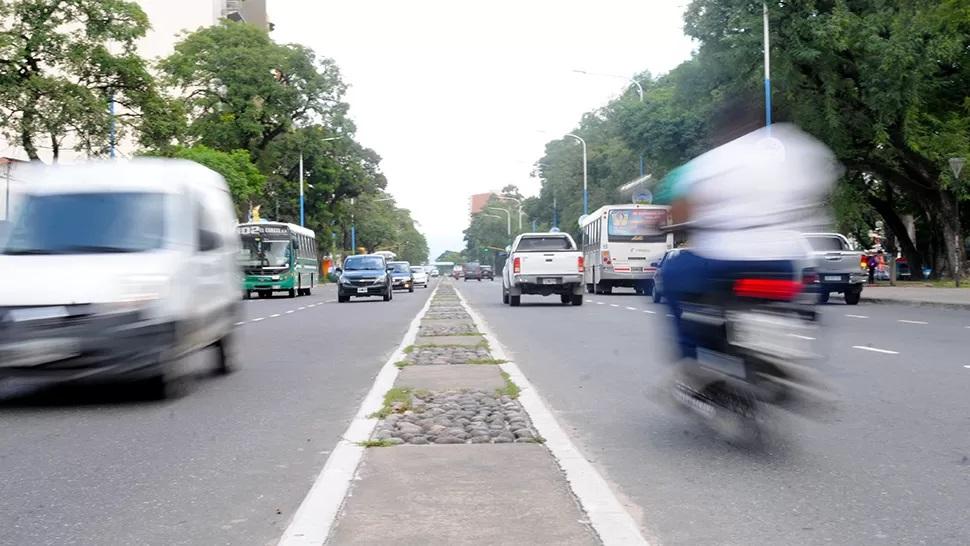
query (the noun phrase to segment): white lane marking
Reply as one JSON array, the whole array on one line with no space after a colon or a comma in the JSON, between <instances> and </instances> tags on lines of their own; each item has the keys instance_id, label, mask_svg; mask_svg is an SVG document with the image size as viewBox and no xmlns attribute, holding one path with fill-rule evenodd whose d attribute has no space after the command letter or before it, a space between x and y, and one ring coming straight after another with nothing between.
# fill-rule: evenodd
<instances>
[{"instance_id":1,"label":"white lane marking","mask_svg":"<svg viewBox=\"0 0 970 546\"><path fill-rule=\"evenodd\" d=\"M651 314L655 314L655 312L650 310L644 310L643 313Z\"/></svg>"},{"instance_id":2,"label":"white lane marking","mask_svg":"<svg viewBox=\"0 0 970 546\"><path fill-rule=\"evenodd\" d=\"M597 301L596 303L599 305L604 305L604 302Z\"/></svg>"},{"instance_id":3,"label":"white lane marking","mask_svg":"<svg viewBox=\"0 0 970 546\"><path fill-rule=\"evenodd\" d=\"M323 303L333 303L337 302L337 300L327 300Z\"/></svg>"},{"instance_id":4,"label":"white lane marking","mask_svg":"<svg viewBox=\"0 0 970 546\"><path fill-rule=\"evenodd\" d=\"M233 325L237 326L240 326L244 324L245 324L244 320L243 322L237 322Z\"/></svg>"},{"instance_id":5,"label":"white lane marking","mask_svg":"<svg viewBox=\"0 0 970 546\"><path fill-rule=\"evenodd\" d=\"M964 365L964 368L970 369L970 365Z\"/></svg>"},{"instance_id":6,"label":"white lane marking","mask_svg":"<svg viewBox=\"0 0 970 546\"><path fill-rule=\"evenodd\" d=\"M792 337L804 340L815 340L816 338L808 336L806 336L798 334L787 334L791 337Z\"/></svg>"},{"instance_id":7,"label":"white lane marking","mask_svg":"<svg viewBox=\"0 0 970 546\"><path fill-rule=\"evenodd\" d=\"M860 346L856 345L851 347L853 348L863 350L880 353L885 354L899 354L899 352L895 351L865 346Z\"/></svg>"},{"instance_id":8,"label":"white lane marking","mask_svg":"<svg viewBox=\"0 0 970 546\"><path fill-rule=\"evenodd\" d=\"M606 481L583 454L577 449L533 386L515 363L510 361L510 355L492 332L485 321L466 301L460 291L456 291L461 303L489 344L493 357L505 361L500 367L521 390L519 400L536 429L545 440L544 444L550 451L564 473L569 486L585 511L591 525L605 545L649 545L641 534L637 524L614 495Z\"/></svg>"},{"instance_id":9,"label":"white lane marking","mask_svg":"<svg viewBox=\"0 0 970 546\"><path fill-rule=\"evenodd\" d=\"M912 320L898 319L898 322L902 323L913 324L927 325L928 323L929 322L923 321L916 321Z\"/></svg>"},{"instance_id":10,"label":"white lane marking","mask_svg":"<svg viewBox=\"0 0 970 546\"><path fill-rule=\"evenodd\" d=\"M610 304L611 307L615 307L617 308L620 306L617 304Z\"/></svg>"},{"instance_id":11,"label":"white lane marking","mask_svg":"<svg viewBox=\"0 0 970 546\"><path fill-rule=\"evenodd\" d=\"M850 318L865 319L869 318L868 316L852 314L846 314L845 316Z\"/></svg>"},{"instance_id":12,"label":"white lane marking","mask_svg":"<svg viewBox=\"0 0 970 546\"><path fill-rule=\"evenodd\" d=\"M280 316L280 315L281 314L278 313L270 315L270 318L276 318Z\"/></svg>"},{"instance_id":13,"label":"white lane marking","mask_svg":"<svg viewBox=\"0 0 970 546\"><path fill-rule=\"evenodd\" d=\"M632 311L636 311L637 309L633 307L628 306L624 308Z\"/></svg>"},{"instance_id":14,"label":"white lane marking","mask_svg":"<svg viewBox=\"0 0 970 546\"><path fill-rule=\"evenodd\" d=\"M674 316L673 314L668 314L670 313L666 314L666 317L671 318L675 317Z\"/></svg>"},{"instance_id":15,"label":"white lane marking","mask_svg":"<svg viewBox=\"0 0 970 546\"><path fill-rule=\"evenodd\" d=\"M264 317L260 317L252 319L251 318L251 322L258 322L264 320Z\"/></svg>"},{"instance_id":16,"label":"white lane marking","mask_svg":"<svg viewBox=\"0 0 970 546\"><path fill-rule=\"evenodd\" d=\"M307 307L303 306L301 306L296 309L298 310L303 310Z\"/></svg>"},{"instance_id":17,"label":"white lane marking","mask_svg":"<svg viewBox=\"0 0 970 546\"><path fill-rule=\"evenodd\" d=\"M399 372L395 363L404 358L404 349L415 342L420 322L426 313L437 290L437 285L422 308L413 319L399 346L384 364L354 418L329 456L323 468L285 530L279 542L278 546L297 546L320 545L325 542L336 519L364 453L365 448L358 444L369 439L379 420L368 417L383 406L383 397L393 385Z\"/></svg>"},{"instance_id":18,"label":"white lane marking","mask_svg":"<svg viewBox=\"0 0 970 546\"><path fill-rule=\"evenodd\" d=\"M290 314L294 313L294 310L288 310L287 309L286 314Z\"/></svg>"}]
</instances>

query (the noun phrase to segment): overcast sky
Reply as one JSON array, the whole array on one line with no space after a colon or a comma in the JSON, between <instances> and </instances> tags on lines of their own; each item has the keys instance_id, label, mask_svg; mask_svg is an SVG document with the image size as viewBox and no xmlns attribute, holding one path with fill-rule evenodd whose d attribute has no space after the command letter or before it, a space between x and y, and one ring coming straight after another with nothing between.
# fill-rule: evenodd
<instances>
[{"instance_id":1,"label":"overcast sky","mask_svg":"<svg viewBox=\"0 0 970 546\"><path fill-rule=\"evenodd\" d=\"M602 105L625 90L627 83L621 78L577 74L574 70L629 77L643 70L661 75L689 57L693 44L682 33L682 14L688 0L491 0L484 2L445 0L269 0L270 20L277 26L272 35L279 42L299 42L336 61L350 87L347 97L360 141L383 156L382 168L388 179L388 189L402 207L409 208L428 239L432 260L445 249L463 249L462 230L467 227L470 195L516 184L526 196L538 193L538 181L529 177L533 163L541 157L545 142L574 128L582 113Z\"/></svg>"}]
</instances>

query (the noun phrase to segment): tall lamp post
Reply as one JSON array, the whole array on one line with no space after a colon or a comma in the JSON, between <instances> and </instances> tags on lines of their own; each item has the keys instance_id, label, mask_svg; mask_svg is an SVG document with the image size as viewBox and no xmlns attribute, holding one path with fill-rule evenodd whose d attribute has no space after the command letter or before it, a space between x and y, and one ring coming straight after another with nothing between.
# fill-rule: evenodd
<instances>
[{"instance_id":1,"label":"tall lamp post","mask_svg":"<svg viewBox=\"0 0 970 546\"><path fill-rule=\"evenodd\" d=\"M763 1L763 31L764 53L764 80L765 102L765 126L768 127L771 125L771 95L770 72L770 51L769 28L769 23L767 3Z\"/></svg>"},{"instance_id":2,"label":"tall lamp post","mask_svg":"<svg viewBox=\"0 0 970 546\"><path fill-rule=\"evenodd\" d=\"M500 208L496 207L488 207L487 211L488 210L496 211L500 211L506 214L507 224L507 232L509 237L511 237L511 212L505 209Z\"/></svg>"},{"instance_id":3,"label":"tall lamp post","mask_svg":"<svg viewBox=\"0 0 970 546\"><path fill-rule=\"evenodd\" d=\"M522 211L522 201L519 199L513 197L500 195L496 195L495 197L501 200L508 200L516 202L518 205L518 214L519 218L518 223L518 227L521 232L522 228L522 216L526 214Z\"/></svg>"},{"instance_id":4,"label":"tall lamp post","mask_svg":"<svg viewBox=\"0 0 970 546\"><path fill-rule=\"evenodd\" d=\"M304 205L305 201L304 192L304 168L303 153L301 149L299 160L299 177L300 189L299 198L300 220L300 226L304 227L305 222ZM334 137L322 138L321 141L332 141L342 139L341 135Z\"/></svg>"},{"instance_id":5,"label":"tall lamp post","mask_svg":"<svg viewBox=\"0 0 970 546\"><path fill-rule=\"evenodd\" d=\"M585 140L577 135L571 133L564 135L576 139L582 146L583 177L583 213L588 215L588 197L587 164L587 145Z\"/></svg>"},{"instance_id":6,"label":"tall lamp post","mask_svg":"<svg viewBox=\"0 0 970 546\"><path fill-rule=\"evenodd\" d=\"M960 259L962 242L959 233L955 234L954 265L954 275L955 287L960 288ZM958 182L961 174L967 160L962 157L953 157L948 160L949 166L954 177ZM956 200L958 198L956 192L954 192ZM959 207L959 201L955 204Z\"/></svg>"},{"instance_id":7,"label":"tall lamp post","mask_svg":"<svg viewBox=\"0 0 970 546\"><path fill-rule=\"evenodd\" d=\"M355 204L355 198L351 198L351 204L352 208L351 213L351 250L356 253L356 237L355 214L354 208ZM394 199L393 197L387 197L385 198L377 199L372 202L376 203L377 202L390 201Z\"/></svg>"}]
</instances>

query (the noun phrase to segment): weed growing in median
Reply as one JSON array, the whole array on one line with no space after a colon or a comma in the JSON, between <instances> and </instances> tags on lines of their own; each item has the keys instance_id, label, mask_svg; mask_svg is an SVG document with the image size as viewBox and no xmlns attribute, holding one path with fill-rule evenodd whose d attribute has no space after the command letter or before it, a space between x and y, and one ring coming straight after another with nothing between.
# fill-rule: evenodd
<instances>
[{"instance_id":1,"label":"weed growing in median","mask_svg":"<svg viewBox=\"0 0 970 546\"><path fill-rule=\"evenodd\" d=\"M393 413L402 413L411 409L412 403L412 391L408 388L394 387L385 394L382 408L369 416L372 418L378 418L383 419Z\"/></svg>"},{"instance_id":2,"label":"weed growing in median","mask_svg":"<svg viewBox=\"0 0 970 546\"><path fill-rule=\"evenodd\" d=\"M405 347L403 351L404 354L411 354L415 349L415 345L408 345L410 346Z\"/></svg>"},{"instance_id":3,"label":"weed growing in median","mask_svg":"<svg viewBox=\"0 0 970 546\"><path fill-rule=\"evenodd\" d=\"M521 390L511 379L508 373L502 371L501 375L505 382L505 387L496 390L497 396L508 396L509 398L516 399L519 397Z\"/></svg>"},{"instance_id":4,"label":"weed growing in median","mask_svg":"<svg viewBox=\"0 0 970 546\"><path fill-rule=\"evenodd\" d=\"M395 365L398 369L402 369L411 364L408 360L400 360L395 363Z\"/></svg>"},{"instance_id":5,"label":"weed growing in median","mask_svg":"<svg viewBox=\"0 0 970 546\"><path fill-rule=\"evenodd\" d=\"M474 358L466 361L466 364L492 365L497 365L502 364L508 362L502 359L488 358Z\"/></svg>"},{"instance_id":6,"label":"weed growing in median","mask_svg":"<svg viewBox=\"0 0 970 546\"><path fill-rule=\"evenodd\" d=\"M371 439L362 442L358 442L359 446L367 448L384 447L390 447L396 445L395 443L389 440L385 439L381 440Z\"/></svg>"}]
</instances>

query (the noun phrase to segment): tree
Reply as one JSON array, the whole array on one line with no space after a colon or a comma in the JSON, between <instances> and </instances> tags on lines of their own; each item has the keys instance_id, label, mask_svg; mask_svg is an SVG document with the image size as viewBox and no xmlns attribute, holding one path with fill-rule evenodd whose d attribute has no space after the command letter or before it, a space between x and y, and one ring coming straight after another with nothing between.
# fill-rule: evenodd
<instances>
[{"instance_id":1,"label":"tree","mask_svg":"<svg viewBox=\"0 0 970 546\"><path fill-rule=\"evenodd\" d=\"M438 262L447 262L460 263L464 262L464 258L460 252L452 250L446 250L439 255L436 260Z\"/></svg>"},{"instance_id":2,"label":"tree","mask_svg":"<svg viewBox=\"0 0 970 546\"><path fill-rule=\"evenodd\" d=\"M219 173L225 179L237 209L237 215L242 218L248 209L245 205L261 192L266 178L256 167L252 162L249 153L244 150L235 150L231 152L225 152L214 150L203 145L198 145L190 148L179 148L173 151L173 157L195 161Z\"/></svg>"},{"instance_id":3,"label":"tree","mask_svg":"<svg viewBox=\"0 0 970 546\"><path fill-rule=\"evenodd\" d=\"M346 89L335 63L330 59L318 59L312 51L302 46L276 44L265 31L253 25L224 21L218 25L202 29L186 36L175 48L175 52L160 63L169 83L180 90L189 116L188 137L193 141L221 150L245 149L251 153L255 161L265 172L267 167L263 154L273 141L296 128L317 125L330 127L332 135L343 124L347 106L341 100Z\"/></svg>"},{"instance_id":4,"label":"tree","mask_svg":"<svg viewBox=\"0 0 970 546\"><path fill-rule=\"evenodd\" d=\"M0 114L3 120L3 134L8 140L19 142L30 159L38 160L41 147L49 147L54 161L58 159L62 148L67 145L91 154L102 154L108 149L112 122L117 121L119 134L139 123L141 109L159 99L154 82L144 62L135 52L136 40L144 35L149 27L148 19L136 2L121 0L0 0ZM108 110L112 99L119 109L115 117Z\"/></svg>"}]
</instances>

